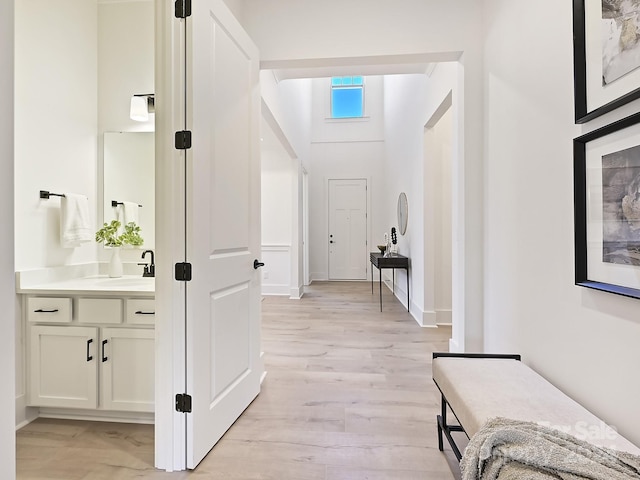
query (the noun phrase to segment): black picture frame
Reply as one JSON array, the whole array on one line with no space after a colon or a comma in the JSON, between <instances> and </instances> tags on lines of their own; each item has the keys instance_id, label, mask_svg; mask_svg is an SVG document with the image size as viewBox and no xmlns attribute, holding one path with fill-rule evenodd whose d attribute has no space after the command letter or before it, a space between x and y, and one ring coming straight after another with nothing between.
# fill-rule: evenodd
<instances>
[{"instance_id":1,"label":"black picture frame","mask_svg":"<svg viewBox=\"0 0 640 480\"><path fill-rule=\"evenodd\" d=\"M589 37L597 36L601 38L601 30L593 28L592 22L587 20L593 18L593 9L599 7L600 17L602 17L602 0L573 0L573 42L575 123L581 124L600 116L636 99L640 98L640 69L632 71L633 79L628 75L603 87L602 62L602 44L595 42L600 46L600 50L590 47L594 40Z\"/></svg>"},{"instance_id":2,"label":"black picture frame","mask_svg":"<svg viewBox=\"0 0 640 480\"><path fill-rule=\"evenodd\" d=\"M619 153L634 150L640 166L640 112L573 139L574 157L574 225L575 285L625 296L640 299L640 285L625 285L624 282L604 281L591 274L589 262L589 249L603 257L603 247L599 251L590 246L588 241L590 227L592 234L596 229L589 217L593 215L589 210L588 203L594 201L593 190L597 192L597 188L592 189L589 184L587 162L590 161L591 169L594 161L598 161L602 166L603 158L610 154L601 156L588 151L588 146L594 142L599 142L605 150L608 139L615 135L619 138L626 135L630 138L629 143L634 145L630 149L612 150L614 155ZM640 266L630 265L625 265L621 268L632 268L635 275L640 274ZM600 231L604 246L604 226ZM608 265L603 260L602 265ZM600 173L600 180L604 175ZM640 170L636 165L635 170ZM600 197L605 197L601 192Z\"/></svg>"}]
</instances>

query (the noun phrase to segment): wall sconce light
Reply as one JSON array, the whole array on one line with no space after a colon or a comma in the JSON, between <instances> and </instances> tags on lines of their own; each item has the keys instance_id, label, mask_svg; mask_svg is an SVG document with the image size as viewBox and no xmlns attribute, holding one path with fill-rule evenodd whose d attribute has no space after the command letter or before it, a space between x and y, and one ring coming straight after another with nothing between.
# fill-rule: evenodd
<instances>
[{"instance_id":1,"label":"wall sconce light","mask_svg":"<svg viewBox=\"0 0 640 480\"><path fill-rule=\"evenodd\" d=\"M155 112L155 103L154 94L134 94L131 99L130 106L130 119L138 121L149 121L149 114Z\"/></svg>"}]
</instances>

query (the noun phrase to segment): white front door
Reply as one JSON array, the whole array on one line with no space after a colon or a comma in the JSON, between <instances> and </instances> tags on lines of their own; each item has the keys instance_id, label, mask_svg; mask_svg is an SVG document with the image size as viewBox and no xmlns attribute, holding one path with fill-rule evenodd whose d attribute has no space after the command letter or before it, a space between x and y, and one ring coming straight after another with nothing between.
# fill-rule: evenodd
<instances>
[{"instance_id":1,"label":"white front door","mask_svg":"<svg viewBox=\"0 0 640 480\"><path fill-rule=\"evenodd\" d=\"M192 396L192 413L187 414L187 468L194 468L241 414L259 392L263 369L260 357L260 276L253 264L260 254L259 66L258 50L221 0L199 0L193 2L193 12L190 18L187 71L187 122L193 137L193 145L187 154L187 184L186 257L193 267L192 280L186 284L187 338L186 357L187 392Z\"/></svg>"},{"instance_id":2,"label":"white front door","mask_svg":"<svg viewBox=\"0 0 640 480\"><path fill-rule=\"evenodd\" d=\"M362 280L367 278L368 255L367 248L367 179L329 179L329 186L329 280Z\"/></svg>"}]
</instances>

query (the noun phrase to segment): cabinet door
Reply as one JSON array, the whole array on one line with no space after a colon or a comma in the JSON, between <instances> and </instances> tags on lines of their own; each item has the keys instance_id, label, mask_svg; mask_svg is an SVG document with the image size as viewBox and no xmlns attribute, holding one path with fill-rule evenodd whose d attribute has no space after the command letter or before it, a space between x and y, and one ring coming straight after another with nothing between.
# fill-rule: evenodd
<instances>
[{"instance_id":1,"label":"cabinet door","mask_svg":"<svg viewBox=\"0 0 640 480\"><path fill-rule=\"evenodd\" d=\"M102 335L100 356L101 368L101 408L107 410L154 412L154 378L155 372L154 367L155 351L154 330L138 328L102 328Z\"/></svg>"},{"instance_id":2,"label":"cabinet door","mask_svg":"<svg viewBox=\"0 0 640 480\"><path fill-rule=\"evenodd\" d=\"M98 345L97 328L69 326L38 326L30 327L30 406L40 406L81 408L97 408L97 375Z\"/></svg>"}]
</instances>

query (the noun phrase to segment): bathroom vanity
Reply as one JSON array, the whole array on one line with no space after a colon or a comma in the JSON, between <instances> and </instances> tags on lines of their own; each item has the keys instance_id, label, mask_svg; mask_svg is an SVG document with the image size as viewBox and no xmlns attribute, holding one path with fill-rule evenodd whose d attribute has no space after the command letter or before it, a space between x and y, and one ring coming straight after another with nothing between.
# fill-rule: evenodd
<instances>
[{"instance_id":1,"label":"bathroom vanity","mask_svg":"<svg viewBox=\"0 0 640 480\"><path fill-rule=\"evenodd\" d=\"M18 292L21 296L25 345L25 363L27 406L40 408L40 416L122 418L137 421L152 421L154 408L154 370L155 348L154 325L155 316L154 299L154 279L128 275L118 278L110 278L105 275L93 275L83 277L34 283L18 277Z\"/></svg>"}]
</instances>

